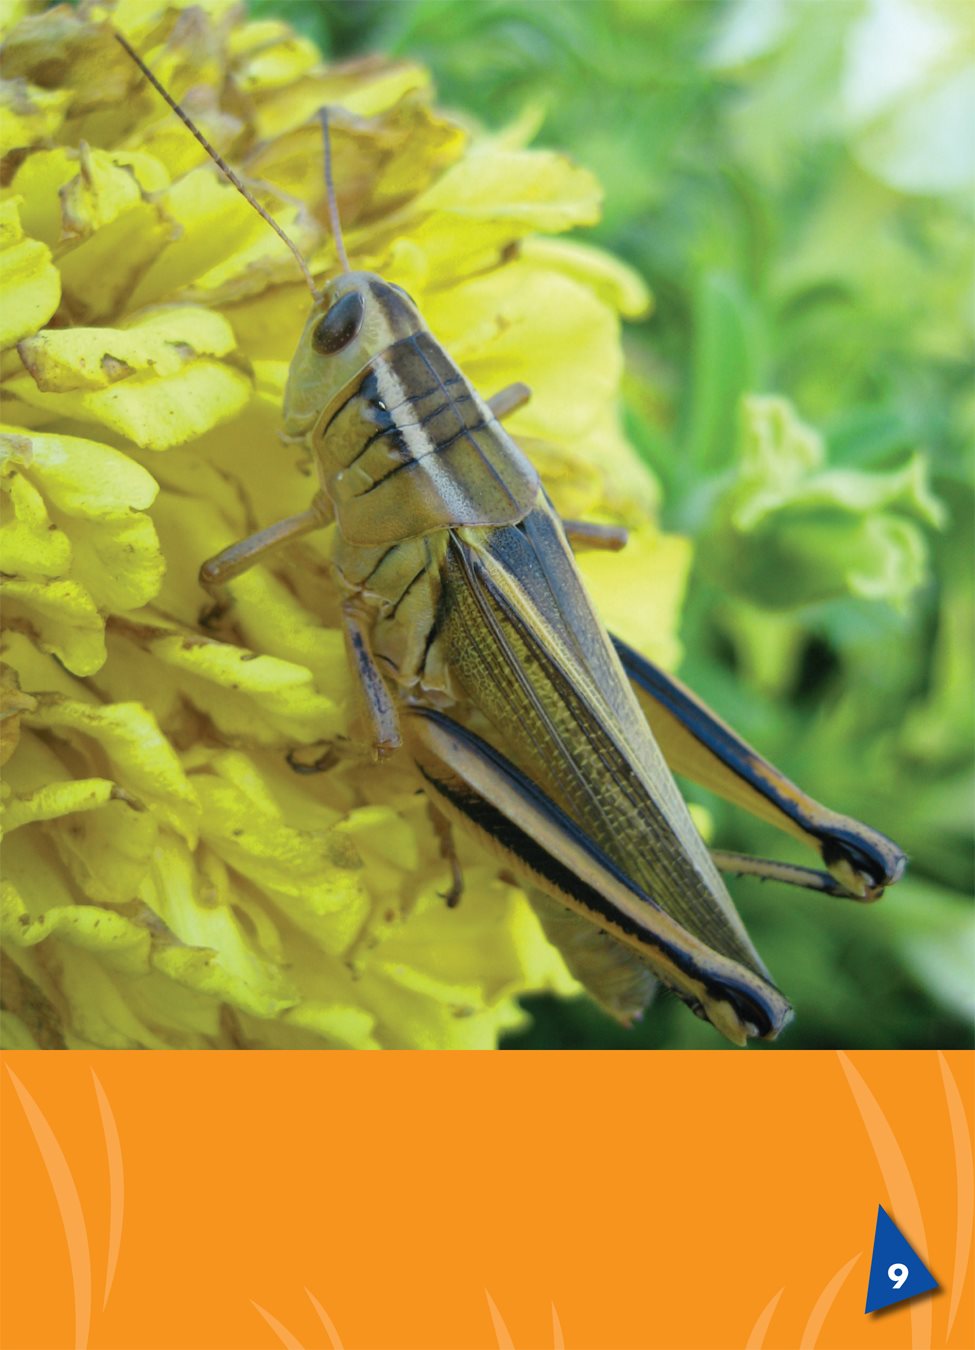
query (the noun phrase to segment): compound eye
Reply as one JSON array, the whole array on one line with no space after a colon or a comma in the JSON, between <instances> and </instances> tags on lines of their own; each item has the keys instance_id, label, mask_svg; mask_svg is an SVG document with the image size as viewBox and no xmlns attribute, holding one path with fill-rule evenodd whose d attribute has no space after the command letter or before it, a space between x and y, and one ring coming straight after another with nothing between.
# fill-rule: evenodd
<instances>
[{"instance_id":1,"label":"compound eye","mask_svg":"<svg viewBox=\"0 0 975 1350\"><path fill-rule=\"evenodd\" d=\"M350 291L341 297L320 320L313 333L312 344L317 352L324 355L335 354L349 345L357 335L363 322L365 307L362 297L357 291Z\"/></svg>"}]
</instances>

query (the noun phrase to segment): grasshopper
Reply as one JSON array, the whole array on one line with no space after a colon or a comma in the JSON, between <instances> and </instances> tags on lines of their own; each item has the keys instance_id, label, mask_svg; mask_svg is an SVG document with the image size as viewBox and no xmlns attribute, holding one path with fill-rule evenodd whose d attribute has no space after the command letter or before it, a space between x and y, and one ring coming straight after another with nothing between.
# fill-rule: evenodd
<instances>
[{"instance_id":1,"label":"grasshopper","mask_svg":"<svg viewBox=\"0 0 975 1350\"><path fill-rule=\"evenodd\" d=\"M124 41L118 39L232 182L288 244L301 267L314 301L289 371L284 402L284 438L306 444L317 470L318 488L308 509L233 545L202 565L201 584L215 597L231 579L290 542L334 522L331 568L339 594L346 647L369 744L376 760L402 749L412 756L443 831L455 822L482 840L529 888L546 931L597 1001L625 1022L643 1009L659 980L734 1043L775 1038L792 1014L753 946L718 871L748 873L862 901L875 899L904 872L905 856L887 837L812 800L742 740L684 686L606 632L581 583L573 547L619 547L625 532L560 520L533 466L501 423L530 393L517 384L484 401L428 330L415 303L399 286L351 267L345 253L331 175L327 111L321 110L329 210L341 271L318 289L299 251ZM824 871L707 850L673 778L672 770L695 780L813 846Z\"/></svg>"}]
</instances>

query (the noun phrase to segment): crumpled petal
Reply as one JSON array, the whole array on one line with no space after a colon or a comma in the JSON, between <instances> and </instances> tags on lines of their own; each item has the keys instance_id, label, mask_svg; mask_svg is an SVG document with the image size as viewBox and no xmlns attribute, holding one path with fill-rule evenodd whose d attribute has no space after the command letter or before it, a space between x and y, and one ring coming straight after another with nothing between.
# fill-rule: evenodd
<instances>
[{"instance_id":1,"label":"crumpled petal","mask_svg":"<svg viewBox=\"0 0 975 1350\"><path fill-rule=\"evenodd\" d=\"M52 249L62 242L62 213L61 190L79 174L79 151L59 146L38 150L26 157L16 170L11 181L11 190L19 195L21 220L25 231L43 242Z\"/></svg>"},{"instance_id":2,"label":"crumpled petal","mask_svg":"<svg viewBox=\"0 0 975 1350\"><path fill-rule=\"evenodd\" d=\"M14 630L28 633L42 650L54 654L72 673L88 676L98 670L105 660L104 621L88 592L75 581L64 579L37 581L13 577L0 580L5 625Z\"/></svg>"},{"instance_id":3,"label":"crumpled petal","mask_svg":"<svg viewBox=\"0 0 975 1350\"><path fill-rule=\"evenodd\" d=\"M538 922L519 889L484 877L477 893L457 924L445 929L442 923L443 898L432 889L419 901L409 924L402 926L370 954L366 967L381 973L400 988L431 994L438 1003L452 1003L459 1010L493 1006L518 989L526 971L544 969L543 982L570 987L570 981L560 957L546 945ZM478 881L476 870L470 880Z\"/></svg>"},{"instance_id":4,"label":"crumpled petal","mask_svg":"<svg viewBox=\"0 0 975 1350\"><path fill-rule=\"evenodd\" d=\"M785 399L756 397L744 400L742 449L734 478L717 504L714 524L707 532L701 560L716 575L735 577L735 590L754 603L771 608L821 601L846 594L900 605L918 588L927 571L928 548L922 526L938 528L944 520L943 508L929 487L927 460L916 454L897 470L869 472L824 468L825 452L820 438L799 420Z\"/></svg>"},{"instance_id":5,"label":"crumpled petal","mask_svg":"<svg viewBox=\"0 0 975 1350\"><path fill-rule=\"evenodd\" d=\"M235 349L232 326L218 314L198 307L176 306L146 314L124 329L78 327L64 330L52 330L20 343L20 357L42 391L99 390L136 375L153 374L161 378L179 373L186 365L205 356L224 357Z\"/></svg>"},{"instance_id":6,"label":"crumpled petal","mask_svg":"<svg viewBox=\"0 0 975 1350\"><path fill-rule=\"evenodd\" d=\"M146 200L147 193L160 191L168 185L169 178L163 165L151 156L144 154L109 153L93 149L83 141L77 155L77 171L59 189L62 239L89 238Z\"/></svg>"},{"instance_id":7,"label":"crumpled petal","mask_svg":"<svg viewBox=\"0 0 975 1350\"><path fill-rule=\"evenodd\" d=\"M62 943L88 951L97 951L101 959L114 968L129 973L146 971L150 942L149 933L122 915L99 908L76 905L51 907L35 919L30 918L22 897L12 885L3 882L0 897L0 933L18 946L33 947L55 934Z\"/></svg>"},{"instance_id":8,"label":"crumpled petal","mask_svg":"<svg viewBox=\"0 0 975 1350\"><path fill-rule=\"evenodd\" d=\"M34 632L45 649L55 652L75 674L91 674L104 662L104 613L138 607L157 593L164 567L154 526L144 511L156 497L157 485L144 469L116 450L93 441L41 433L22 433L11 429L0 433L0 495L5 509L0 532L0 567L6 604L13 606L6 622Z\"/></svg>"},{"instance_id":9,"label":"crumpled petal","mask_svg":"<svg viewBox=\"0 0 975 1350\"><path fill-rule=\"evenodd\" d=\"M161 450L188 441L240 412L251 397L251 378L237 366L215 359L231 355L235 346L231 326L217 314L191 305L144 314L125 329L83 328L48 332L20 343L19 351L32 379L22 377L9 382L12 391L27 402L65 416L102 424L148 449Z\"/></svg>"}]
</instances>

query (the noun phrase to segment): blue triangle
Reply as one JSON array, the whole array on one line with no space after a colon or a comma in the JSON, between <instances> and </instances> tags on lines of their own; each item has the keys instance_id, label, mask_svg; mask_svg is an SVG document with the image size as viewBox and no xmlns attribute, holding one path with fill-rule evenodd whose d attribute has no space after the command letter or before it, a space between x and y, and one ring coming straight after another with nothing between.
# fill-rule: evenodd
<instances>
[{"instance_id":1,"label":"blue triangle","mask_svg":"<svg viewBox=\"0 0 975 1350\"><path fill-rule=\"evenodd\" d=\"M871 1313L938 1288L938 1284L920 1258L882 1207L878 1205L878 1211L868 1286L865 1313Z\"/></svg>"}]
</instances>

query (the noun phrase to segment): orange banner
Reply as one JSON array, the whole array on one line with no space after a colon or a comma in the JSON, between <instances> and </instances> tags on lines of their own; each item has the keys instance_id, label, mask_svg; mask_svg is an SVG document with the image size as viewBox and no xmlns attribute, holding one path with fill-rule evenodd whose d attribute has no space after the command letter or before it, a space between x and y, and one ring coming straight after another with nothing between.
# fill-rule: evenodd
<instances>
[{"instance_id":1,"label":"orange banner","mask_svg":"<svg viewBox=\"0 0 975 1350\"><path fill-rule=\"evenodd\" d=\"M421 1350L476 1348L839 1350L975 1346L970 1259L973 1210L972 1057L965 1053L696 1054L428 1054L10 1053L3 1057L2 1340L3 1350L264 1350L268 1347ZM941 1286L936 1292L866 1317L864 1305L877 1205L881 1203Z\"/></svg>"}]
</instances>

